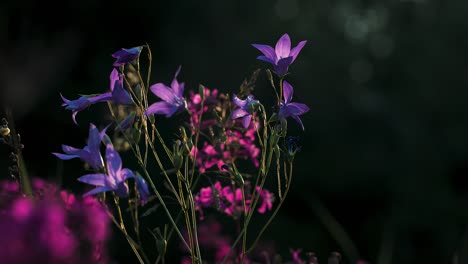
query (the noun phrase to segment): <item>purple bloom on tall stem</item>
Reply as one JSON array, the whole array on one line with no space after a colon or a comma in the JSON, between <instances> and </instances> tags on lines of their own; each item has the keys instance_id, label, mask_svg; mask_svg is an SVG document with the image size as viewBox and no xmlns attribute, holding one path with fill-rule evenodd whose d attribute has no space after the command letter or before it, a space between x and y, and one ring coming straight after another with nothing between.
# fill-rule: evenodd
<instances>
[{"instance_id":1,"label":"purple bloom on tall stem","mask_svg":"<svg viewBox=\"0 0 468 264\"><path fill-rule=\"evenodd\" d=\"M164 101L154 103L148 107L148 108L145 112L146 115L156 114L161 115L165 115L166 117L170 117L176 113L178 113L184 110L186 106L186 102L183 97L184 87L184 82L180 83L177 81L177 77L181 69L180 65L176 72L173 80L170 87L169 87L162 83L156 83L150 87L151 91L157 96Z\"/></svg>"},{"instance_id":2,"label":"purple bloom on tall stem","mask_svg":"<svg viewBox=\"0 0 468 264\"><path fill-rule=\"evenodd\" d=\"M122 48L122 49L112 54L112 57L116 58L116 60L113 65L117 67L122 66L129 62L133 61L138 58L143 47L141 46L137 46L139 47L135 47L128 49Z\"/></svg>"},{"instance_id":3,"label":"purple bloom on tall stem","mask_svg":"<svg viewBox=\"0 0 468 264\"><path fill-rule=\"evenodd\" d=\"M114 148L111 144L108 144L106 150L106 160L107 174L100 173L84 175L79 178L78 177L78 181L86 183L97 186L97 187L83 195L84 197L95 194L110 191L114 191L118 197L124 197L128 196L129 191L128 186L125 181L130 178L135 178L134 173L130 170L126 168L122 168L122 162L121 158L119 154Z\"/></svg>"},{"instance_id":4,"label":"purple bloom on tall stem","mask_svg":"<svg viewBox=\"0 0 468 264\"><path fill-rule=\"evenodd\" d=\"M294 92L293 88L287 81L283 81L283 95L284 99L281 103L280 109L278 115L280 119L286 119L287 117L291 117L298 122L301 126L304 131L304 126L299 116L309 111L309 107L306 105L302 103L295 103L291 102L293 96L293 92Z\"/></svg>"},{"instance_id":5,"label":"purple bloom on tall stem","mask_svg":"<svg viewBox=\"0 0 468 264\"><path fill-rule=\"evenodd\" d=\"M59 153L52 153L60 159L65 160L69 160L75 158L79 158L89 164L93 169L98 170L104 167L103 160L99 150L100 143L105 134L107 127L101 131L98 130L94 124L90 124L88 140L87 145L83 149L79 149L66 145L62 145L62 149L65 154Z\"/></svg>"},{"instance_id":6,"label":"purple bloom on tall stem","mask_svg":"<svg viewBox=\"0 0 468 264\"><path fill-rule=\"evenodd\" d=\"M264 55L257 57L257 59L265 61L272 64L274 67L274 71L280 76L284 76L288 72L288 68L295 60L307 41L302 41L295 47L291 49L291 42L290 38L288 34L284 34L276 43L275 49L269 45L255 44L251 44L256 48L261 51Z\"/></svg>"},{"instance_id":7,"label":"purple bloom on tall stem","mask_svg":"<svg viewBox=\"0 0 468 264\"><path fill-rule=\"evenodd\" d=\"M75 100L70 100L66 99L62 94L61 97L63 101L62 106L64 106L66 110L71 110L72 112L72 118L75 124L77 124L76 117L77 114L81 111L87 108L91 105L95 103L107 100L108 95L107 97L106 93L101 95L95 96L82 96L79 98Z\"/></svg>"},{"instance_id":8,"label":"purple bloom on tall stem","mask_svg":"<svg viewBox=\"0 0 468 264\"><path fill-rule=\"evenodd\" d=\"M112 101L118 104L132 104L132 99L129 93L125 89L123 83L123 76L114 68L110 75L110 92L100 94L93 96L89 95L85 95L75 100L69 100L61 95L63 102L62 106L65 106L65 109L72 111L72 118L75 124L77 124L76 119L77 113L87 108L93 104L100 102Z\"/></svg>"},{"instance_id":9,"label":"purple bloom on tall stem","mask_svg":"<svg viewBox=\"0 0 468 264\"><path fill-rule=\"evenodd\" d=\"M233 111L231 115L231 119L243 118L242 119L242 123L244 127L244 128L248 128L250 124L252 117L252 116L255 111L255 107L260 103L259 101L254 99L253 95L249 95L245 100L238 99L237 95L234 95L233 101L235 105L239 107Z\"/></svg>"}]
</instances>

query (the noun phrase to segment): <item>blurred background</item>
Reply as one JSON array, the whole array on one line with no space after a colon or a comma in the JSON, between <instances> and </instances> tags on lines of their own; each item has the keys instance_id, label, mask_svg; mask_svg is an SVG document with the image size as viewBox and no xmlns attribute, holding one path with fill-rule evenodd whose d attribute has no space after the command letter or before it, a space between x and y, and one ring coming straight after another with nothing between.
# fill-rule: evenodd
<instances>
[{"instance_id":1,"label":"blurred background","mask_svg":"<svg viewBox=\"0 0 468 264\"><path fill-rule=\"evenodd\" d=\"M154 60L152 82L169 82L178 65L182 65L181 80L185 80L187 89L197 89L199 83L231 93L256 69L270 67L256 58L260 53L249 44L257 43L274 45L282 34L289 33L294 45L301 40L309 41L290 70L289 80L295 88L296 101L308 104L312 110L302 118L306 128L304 133L292 122L292 132L301 136L302 152L297 156L292 191L280 213L263 237L265 241L274 241L278 252L288 257L290 247L316 252L323 263L331 251L340 251L346 256L359 256L373 263L468 263L468 108L466 104L468 97L468 2L459 0L341 1L294 0L224 1L114 1L110 4L83 0L49 5L43 2L27 1L0 4L0 103L11 105L24 146L24 154L30 174L62 182L65 188L80 190L74 180L84 172L79 161L62 163L49 153L60 150L60 143L81 147L87 135L89 122L106 124L96 113L106 110L97 105L78 114L79 127L72 123L70 112L61 107L60 93L73 100L79 94L101 93L108 88L113 59L110 54L123 47L129 48L147 43L151 46ZM263 73L254 92L257 98L271 100L274 96ZM0 174L8 175L7 153L1 149ZM111 251L116 260L133 253L115 248ZM165 134L172 136L174 126L169 122Z\"/></svg>"}]
</instances>

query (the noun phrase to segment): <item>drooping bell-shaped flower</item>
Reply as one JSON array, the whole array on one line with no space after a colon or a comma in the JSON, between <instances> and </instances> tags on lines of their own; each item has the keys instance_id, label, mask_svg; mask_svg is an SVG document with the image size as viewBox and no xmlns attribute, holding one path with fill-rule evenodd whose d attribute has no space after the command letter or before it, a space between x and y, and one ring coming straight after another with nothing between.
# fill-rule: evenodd
<instances>
[{"instance_id":1,"label":"drooping bell-shaped flower","mask_svg":"<svg viewBox=\"0 0 468 264\"><path fill-rule=\"evenodd\" d=\"M237 97L237 95L234 95L233 101L235 105L239 107L233 111L231 115L231 119L243 118L242 119L242 123L244 127L244 128L248 128L250 124L252 117L252 116L255 111L256 106L260 104L260 102L259 101L254 99L253 95L249 95L245 100L242 100Z\"/></svg>"},{"instance_id":2,"label":"drooping bell-shaped flower","mask_svg":"<svg viewBox=\"0 0 468 264\"><path fill-rule=\"evenodd\" d=\"M117 59L116 60L113 65L113 66L117 67L125 65L125 64L133 61L138 58L143 47L141 46L131 48L127 49L123 48L120 50L112 54L112 57Z\"/></svg>"}]
</instances>

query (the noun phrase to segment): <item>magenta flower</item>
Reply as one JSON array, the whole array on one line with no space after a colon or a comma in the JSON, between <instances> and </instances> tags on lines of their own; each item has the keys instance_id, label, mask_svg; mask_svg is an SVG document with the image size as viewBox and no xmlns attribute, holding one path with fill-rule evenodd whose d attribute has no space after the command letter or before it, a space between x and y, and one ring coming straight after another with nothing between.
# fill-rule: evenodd
<instances>
[{"instance_id":1,"label":"magenta flower","mask_svg":"<svg viewBox=\"0 0 468 264\"><path fill-rule=\"evenodd\" d=\"M122 161L120 156L111 144L108 144L106 150L106 160L107 174L98 173L81 176L78 180L82 182L97 186L96 188L88 192L83 195L84 197L95 194L109 191L113 191L120 197L124 197L128 196L129 191L128 186L125 181L130 178L135 178L134 173L130 170L126 168L122 169Z\"/></svg>"},{"instance_id":2,"label":"magenta flower","mask_svg":"<svg viewBox=\"0 0 468 264\"><path fill-rule=\"evenodd\" d=\"M257 57L257 59L265 61L272 64L274 67L274 71L280 76L284 76L288 72L288 68L295 60L307 41L302 41L295 47L291 49L291 42L290 38L288 34L284 34L278 41L276 45L274 50L271 46L259 44L251 44L265 55Z\"/></svg>"},{"instance_id":3,"label":"magenta flower","mask_svg":"<svg viewBox=\"0 0 468 264\"><path fill-rule=\"evenodd\" d=\"M165 115L166 117L170 117L176 113L178 113L184 110L186 106L186 102L183 97L184 87L184 82L180 83L177 81L177 77L180 71L181 67L179 67L175 74L174 78L171 84L171 88L162 83L156 83L150 87L151 91L157 96L164 101L154 103L148 107L148 108L145 112L146 115L156 114L161 115Z\"/></svg>"},{"instance_id":4,"label":"magenta flower","mask_svg":"<svg viewBox=\"0 0 468 264\"><path fill-rule=\"evenodd\" d=\"M274 195L272 193L265 189L263 189L260 193L260 197L259 201L260 205L257 210L258 213L263 214L272 209L274 199ZM260 189L260 187L257 187L257 193Z\"/></svg>"},{"instance_id":5,"label":"magenta flower","mask_svg":"<svg viewBox=\"0 0 468 264\"><path fill-rule=\"evenodd\" d=\"M254 100L254 96L250 95L244 100L239 99L235 94L233 100L233 101L235 105L239 107L239 108L233 111L231 115L231 119L243 118L242 119L242 123L244 127L244 128L248 128L250 124L252 117L252 116L255 111L255 107L261 103L257 100Z\"/></svg>"},{"instance_id":6,"label":"magenta flower","mask_svg":"<svg viewBox=\"0 0 468 264\"><path fill-rule=\"evenodd\" d=\"M87 145L83 149L79 149L66 145L62 145L62 149L65 154L59 153L52 153L60 159L65 160L69 160L75 158L79 158L89 164L93 169L98 170L104 167L103 161L99 149L100 143L105 134L107 127L101 131L98 130L95 125L91 123L90 125Z\"/></svg>"},{"instance_id":7,"label":"magenta flower","mask_svg":"<svg viewBox=\"0 0 468 264\"><path fill-rule=\"evenodd\" d=\"M294 90L292 86L286 81L283 81L283 93L284 99L281 103L281 106L278 115L280 119L286 119L287 117L291 117L298 122L301 126L304 131L304 126L299 116L309 111L309 107L306 105L302 103L293 103L291 102L293 95Z\"/></svg>"},{"instance_id":8,"label":"magenta flower","mask_svg":"<svg viewBox=\"0 0 468 264\"><path fill-rule=\"evenodd\" d=\"M125 64L133 61L138 58L143 47L141 46L137 46L139 47L135 47L128 49L122 48L122 49L112 54L112 57L117 59L116 60L113 65L117 67L125 65Z\"/></svg>"}]
</instances>

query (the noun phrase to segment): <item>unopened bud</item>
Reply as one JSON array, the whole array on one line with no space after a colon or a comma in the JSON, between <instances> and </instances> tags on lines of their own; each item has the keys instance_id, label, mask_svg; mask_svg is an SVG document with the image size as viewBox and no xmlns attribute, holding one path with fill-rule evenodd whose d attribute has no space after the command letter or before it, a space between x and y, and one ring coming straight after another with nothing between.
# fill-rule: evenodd
<instances>
[{"instance_id":1,"label":"unopened bud","mask_svg":"<svg viewBox=\"0 0 468 264\"><path fill-rule=\"evenodd\" d=\"M7 127L4 127L0 128L0 134L4 137L8 136L10 133L10 129Z\"/></svg>"}]
</instances>

